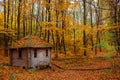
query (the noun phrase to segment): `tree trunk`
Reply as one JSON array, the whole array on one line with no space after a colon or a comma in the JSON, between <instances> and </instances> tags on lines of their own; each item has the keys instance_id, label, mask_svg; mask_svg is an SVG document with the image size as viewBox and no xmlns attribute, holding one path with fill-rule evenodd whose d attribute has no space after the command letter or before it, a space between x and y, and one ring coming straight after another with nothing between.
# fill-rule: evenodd
<instances>
[{"instance_id":1,"label":"tree trunk","mask_svg":"<svg viewBox=\"0 0 120 80\"><path fill-rule=\"evenodd\" d=\"M18 5L18 10L17 23L17 28L18 26L17 30L18 34L17 33L17 37L18 41L20 38L20 23L21 11L21 0L19 0Z\"/></svg>"},{"instance_id":2,"label":"tree trunk","mask_svg":"<svg viewBox=\"0 0 120 80\"><path fill-rule=\"evenodd\" d=\"M91 31L93 31L93 20L92 7L92 0L90 2L90 21L91 27ZM91 50L93 51L94 42L93 39L93 35L91 35L91 46L92 46Z\"/></svg>"},{"instance_id":3,"label":"tree trunk","mask_svg":"<svg viewBox=\"0 0 120 80\"><path fill-rule=\"evenodd\" d=\"M39 26L39 21L40 9L40 0L38 2L37 11L37 15L36 22L36 26L35 35L36 35L38 31L38 26L39 28L38 24ZM40 28L40 32L43 32L41 30ZM41 38L41 33L40 36ZM41 16L42 16L42 15L41 14Z\"/></svg>"},{"instance_id":4,"label":"tree trunk","mask_svg":"<svg viewBox=\"0 0 120 80\"><path fill-rule=\"evenodd\" d=\"M100 10L96 9L96 17L97 17L96 21L97 29L100 24ZM97 30L96 40L96 44L100 44L101 42L100 37L100 33L102 32L98 31ZM101 53L102 49L101 46L99 46L99 50ZM97 7L98 6L99 8L100 5L99 0L98 1ZM96 55L97 53L97 48L96 46L95 53Z\"/></svg>"},{"instance_id":5,"label":"tree trunk","mask_svg":"<svg viewBox=\"0 0 120 80\"><path fill-rule=\"evenodd\" d=\"M46 5L47 9L48 17L47 21L48 20L49 23L51 20L50 7L50 5ZM49 43L50 39L50 32L51 31L47 30L47 40ZM50 0L47 0L47 3L50 4ZM46 27L51 27L49 25Z\"/></svg>"},{"instance_id":6,"label":"tree trunk","mask_svg":"<svg viewBox=\"0 0 120 80\"><path fill-rule=\"evenodd\" d=\"M83 31L83 40L84 52L84 56L87 56L86 48L87 46L86 37L86 33L84 29ZM84 21L83 22L85 26L86 24L86 0L83 0L83 4L84 12L84 16L83 17Z\"/></svg>"},{"instance_id":7,"label":"tree trunk","mask_svg":"<svg viewBox=\"0 0 120 80\"><path fill-rule=\"evenodd\" d=\"M75 32L76 34L76 29L74 27L73 31L74 37L74 53L76 56L76 36ZM75 17L76 19L75 15L75 11L73 11L73 18L74 16L73 23L73 27L75 25L74 22Z\"/></svg>"},{"instance_id":8,"label":"tree trunk","mask_svg":"<svg viewBox=\"0 0 120 80\"><path fill-rule=\"evenodd\" d=\"M66 26L65 20L66 16L66 10L63 10L61 11L62 15L62 31L63 29L62 36L62 44L61 42L62 45L60 46L63 46L65 56L66 54L66 50L65 37L64 39L65 31L64 33ZM66 3L64 5L67 3L63 1L62 3Z\"/></svg>"},{"instance_id":9,"label":"tree trunk","mask_svg":"<svg viewBox=\"0 0 120 80\"><path fill-rule=\"evenodd\" d=\"M31 14L30 26L30 35L32 35L33 31L32 32L33 26L33 17L34 13L33 15L34 8L34 4L33 0L32 1L31 9L30 16Z\"/></svg>"},{"instance_id":10,"label":"tree trunk","mask_svg":"<svg viewBox=\"0 0 120 80\"><path fill-rule=\"evenodd\" d=\"M4 55L7 56L8 56L8 35L7 37L4 33L4 47L5 47L4 51ZM6 22L7 24L6 15L6 0L4 0L4 26L5 30L7 27Z\"/></svg>"},{"instance_id":11,"label":"tree trunk","mask_svg":"<svg viewBox=\"0 0 120 80\"><path fill-rule=\"evenodd\" d=\"M25 29L25 11L23 11L23 37L25 37L25 32L26 34ZM26 8L25 5L25 0L24 3L24 10Z\"/></svg>"},{"instance_id":12,"label":"tree trunk","mask_svg":"<svg viewBox=\"0 0 120 80\"><path fill-rule=\"evenodd\" d=\"M52 36L53 46L54 44L53 48L55 49L55 42L53 30L50 32L52 32Z\"/></svg>"},{"instance_id":13,"label":"tree trunk","mask_svg":"<svg viewBox=\"0 0 120 80\"><path fill-rule=\"evenodd\" d=\"M114 22L115 26L119 26L118 23L119 25L119 21L120 13L119 15L120 11L118 10L120 10L117 5L119 3L115 3L114 8ZM116 41L117 45L116 44L117 47L117 53L120 54L120 29L118 28L117 27L115 34L116 32L116 39L117 43ZM117 16L117 14L118 14L118 15Z\"/></svg>"},{"instance_id":14,"label":"tree trunk","mask_svg":"<svg viewBox=\"0 0 120 80\"><path fill-rule=\"evenodd\" d=\"M56 50L56 55L55 56L57 59L58 55L58 50L60 46L59 47L60 42L59 44L60 40L59 35L57 30L56 32L56 44L55 48L56 46L55 52ZM58 27L58 16L59 14L57 10L56 11L56 27Z\"/></svg>"}]
</instances>

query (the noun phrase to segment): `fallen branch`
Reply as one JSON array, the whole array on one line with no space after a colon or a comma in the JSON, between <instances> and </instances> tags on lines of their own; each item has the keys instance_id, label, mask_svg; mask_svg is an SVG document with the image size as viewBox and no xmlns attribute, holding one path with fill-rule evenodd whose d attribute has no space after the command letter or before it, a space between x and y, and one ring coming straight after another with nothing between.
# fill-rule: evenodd
<instances>
[{"instance_id":1,"label":"fallen branch","mask_svg":"<svg viewBox=\"0 0 120 80\"><path fill-rule=\"evenodd\" d=\"M84 71L92 71L103 70L112 69L109 67L105 68L98 68L92 69L94 68L90 69L65 69L67 70L71 70Z\"/></svg>"}]
</instances>

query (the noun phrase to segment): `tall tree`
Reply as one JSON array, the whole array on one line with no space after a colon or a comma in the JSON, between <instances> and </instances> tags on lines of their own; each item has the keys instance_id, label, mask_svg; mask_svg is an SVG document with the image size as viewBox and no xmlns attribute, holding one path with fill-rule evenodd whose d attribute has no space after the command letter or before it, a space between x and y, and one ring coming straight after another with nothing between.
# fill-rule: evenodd
<instances>
[{"instance_id":1,"label":"tall tree","mask_svg":"<svg viewBox=\"0 0 120 80\"><path fill-rule=\"evenodd\" d=\"M20 25L21 17L20 19L21 15L21 8L22 0L19 0L18 3L18 9L17 22L17 34L18 32L17 37L18 41L20 38L20 27L21 23Z\"/></svg>"},{"instance_id":2,"label":"tall tree","mask_svg":"<svg viewBox=\"0 0 120 80\"><path fill-rule=\"evenodd\" d=\"M23 35L25 38L26 32L26 25L25 24L26 22L26 18L25 14L26 16L26 12L27 11L23 10ZM26 1L24 1L23 4L23 9L27 8L26 7Z\"/></svg>"},{"instance_id":3,"label":"tall tree","mask_svg":"<svg viewBox=\"0 0 120 80\"><path fill-rule=\"evenodd\" d=\"M51 0L47 0L48 5L46 4L48 16L48 19L47 19L49 23L51 20L51 16L50 12L51 14L50 10L50 6ZM47 34L47 40L49 43L50 39L50 31L48 29ZM50 27L49 24L48 27Z\"/></svg>"},{"instance_id":4,"label":"tall tree","mask_svg":"<svg viewBox=\"0 0 120 80\"><path fill-rule=\"evenodd\" d=\"M33 33L32 29L33 31L33 24L34 12L34 0L32 0L31 3L31 7L30 11L31 9L30 14L31 19L30 17L31 20L30 21L30 32L31 36Z\"/></svg>"},{"instance_id":5,"label":"tall tree","mask_svg":"<svg viewBox=\"0 0 120 80\"><path fill-rule=\"evenodd\" d=\"M86 33L84 29L83 31L83 40L84 52L84 56L87 56L86 48L87 46L86 37ZM83 0L83 7L84 11L83 20L83 24L86 25L86 0Z\"/></svg>"},{"instance_id":6,"label":"tall tree","mask_svg":"<svg viewBox=\"0 0 120 80\"><path fill-rule=\"evenodd\" d=\"M93 31L93 15L92 4L93 0L90 0L90 19L91 31ZM93 50L94 43L93 39L93 35L91 35L91 46L92 46L91 50Z\"/></svg>"},{"instance_id":7,"label":"tall tree","mask_svg":"<svg viewBox=\"0 0 120 80\"><path fill-rule=\"evenodd\" d=\"M118 0L117 0L113 2L114 4L114 9L113 7L114 11L114 22L115 26L119 26L120 22L119 24L120 13L119 15L120 11L119 12L120 8L119 9L118 4L120 1ZM120 28L116 29L116 35L117 47L117 51L120 55L120 29L118 29Z\"/></svg>"},{"instance_id":8,"label":"tall tree","mask_svg":"<svg viewBox=\"0 0 120 80\"><path fill-rule=\"evenodd\" d=\"M8 35L7 37L4 33L4 43L5 51L4 49L5 56L8 56ZM9 27L7 25L6 22L7 24L6 12L7 12L6 5L6 0L4 0L4 27L5 29Z\"/></svg>"}]
</instances>

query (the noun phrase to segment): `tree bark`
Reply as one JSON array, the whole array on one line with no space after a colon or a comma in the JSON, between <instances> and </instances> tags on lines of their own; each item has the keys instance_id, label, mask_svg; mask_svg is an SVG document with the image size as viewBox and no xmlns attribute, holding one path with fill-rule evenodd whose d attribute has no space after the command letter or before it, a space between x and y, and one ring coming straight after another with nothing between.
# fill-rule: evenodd
<instances>
[{"instance_id":1,"label":"tree bark","mask_svg":"<svg viewBox=\"0 0 120 80\"><path fill-rule=\"evenodd\" d=\"M92 0L90 2L90 21L91 27L91 31L93 31L93 15L92 11L92 7L91 3L92 5ZM94 43L93 39L93 35L91 35L91 46L92 46L91 50L93 50Z\"/></svg>"},{"instance_id":2,"label":"tree bark","mask_svg":"<svg viewBox=\"0 0 120 80\"><path fill-rule=\"evenodd\" d=\"M18 9L17 22L17 33L18 31L17 38L19 41L20 37L20 23L21 11L21 4L22 0L19 0L18 5Z\"/></svg>"},{"instance_id":3,"label":"tree bark","mask_svg":"<svg viewBox=\"0 0 120 80\"><path fill-rule=\"evenodd\" d=\"M33 15L34 8L34 4L33 0L32 1L31 5L32 3L31 8L30 16L31 14L30 26L30 35L34 34L33 33L33 29L32 31L33 27L33 17L34 13Z\"/></svg>"},{"instance_id":4,"label":"tree bark","mask_svg":"<svg viewBox=\"0 0 120 80\"><path fill-rule=\"evenodd\" d=\"M4 47L5 47L4 51L4 55L7 56L8 56L8 35L7 37L5 33L4 35ZM5 30L7 27L6 22L7 24L6 13L6 0L4 0L4 26Z\"/></svg>"},{"instance_id":5,"label":"tree bark","mask_svg":"<svg viewBox=\"0 0 120 80\"><path fill-rule=\"evenodd\" d=\"M86 48L87 46L86 37L86 33L84 29L83 31L83 40L84 52L84 56L87 56ZM83 24L86 25L86 0L83 0L83 7L84 11L83 20Z\"/></svg>"}]
</instances>

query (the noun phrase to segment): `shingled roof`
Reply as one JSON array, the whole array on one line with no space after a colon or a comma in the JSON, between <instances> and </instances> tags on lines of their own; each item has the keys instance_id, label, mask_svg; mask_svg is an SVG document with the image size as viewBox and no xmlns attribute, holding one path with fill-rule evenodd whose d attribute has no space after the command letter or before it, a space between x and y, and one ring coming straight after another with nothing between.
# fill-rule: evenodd
<instances>
[{"instance_id":1,"label":"shingled roof","mask_svg":"<svg viewBox=\"0 0 120 80\"><path fill-rule=\"evenodd\" d=\"M31 35L27 36L19 40L13 44L12 44L11 48L25 48L29 47L36 48L43 48L52 47L52 45L45 41L41 39L37 36L34 36Z\"/></svg>"}]
</instances>

